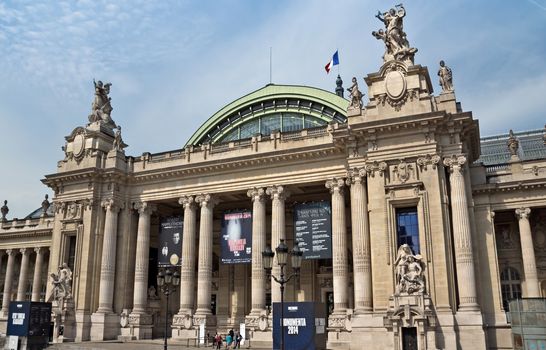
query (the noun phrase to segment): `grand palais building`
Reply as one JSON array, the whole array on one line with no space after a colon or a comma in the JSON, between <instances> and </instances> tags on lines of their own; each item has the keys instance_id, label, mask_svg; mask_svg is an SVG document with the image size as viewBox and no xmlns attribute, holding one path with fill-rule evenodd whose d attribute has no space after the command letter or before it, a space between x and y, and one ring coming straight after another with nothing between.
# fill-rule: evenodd
<instances>
[{"instance_id":1,"label":"grand palais building","mask_svg":"<svg viewBox=\"0 0 546 350\"><path fill-rule=\"evenodd\" d=\"M403 7L383 14L385 29L373 34L385 43L384 64L376 71L354 81L365 88L366 104L356 84L344 89L340 78L335 93L311 87L270 84L228 104L205 121L181 149L130 156L119 129L110 116L109 84L95 83L95 99L88 123L82 112L81 125L68 132L56 173L45 175L42 182L54 192L53 198L46 198L39 209L23 219L9 218L9 203L2 202L0 225L0 288L2 305L0 333L4 334L10 300L54 301L57 341L77 341L156 338L164 335L166 309L169 337L180 340L196 338L201 324L212 334L246 326L246 336L253 346L271 346L272 331L271 304L280 301L280 287L264 272L262 252L267 246L276 247L283 238L290 248L300 241L305 254L299 275L286 285L284 300L323 302L328 314L325 330L329 348L336 349L401 349L407 349L407 341L414 341L418 349L512 349L513 339L507 303L513 298L542 298L546 296L546 138L544 129L481 138L478 120L456 98L450 69L443 64L432 72L413 61L416 49L410 47L402 28ZM168 300L157 289L156 275L164 265L180 271L180 285ZM70 287L60 290L55 281L63 277ZM441 82L439 94L432 91L438 76ZM305 220L305 216L316 215L317 220Z\"/></svg>"}]
</instances>

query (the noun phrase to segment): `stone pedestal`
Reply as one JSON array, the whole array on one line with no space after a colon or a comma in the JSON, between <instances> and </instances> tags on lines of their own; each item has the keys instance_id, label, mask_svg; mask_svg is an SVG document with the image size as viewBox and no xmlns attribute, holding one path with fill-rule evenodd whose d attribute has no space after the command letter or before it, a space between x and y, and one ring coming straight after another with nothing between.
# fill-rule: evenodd
<instances>
[{"instance_id":1,"label":"stone pedestal","mask_svg":"<svg viewBox=\"0 0 546 350\"><path fill-rule=\"evenodd\" d=\"M131 313L129 317L128 327L122 328L121 331L121 336L125 338L129 338L133 340L150 339L152 338L153 320L152 316L144 313L140 314Z\"/></svg>"},{"instance_id":2,"label":"stone pedestal","mask_svg":"<svg viewBox=\"0 0 546 350\"><path fill-rule=\"evenodd\" d=\"M435 338L436 317L433 312L431 298L424 294L413 294L411 295L394 295L389 298L389 306L387 314L384 318L384 326L392 333L393 339L393 349L397 350L402 349L402 336L403 328L410 327L417 327L418 349L436 349Z\"/></svg>"},{"instance_id":3,"label":"stone pedestal","mask_svg":"<svg viewBox=\"0 0 546 350\"><path fill-rule=\"evenodd\" d=\"M72 299L64 300L60 304L56 301L53 302L52 309L52 316L54 324L53 341L55 343L72 342L77 341L76 336L77 320L74 313L74 303Z\"/></svg>"},{"instance_id":4,"label":"stone pedestal","mask_svg":"<svg viewBox=\"0 0 546 350\"><path fill-rule=\"evenodd\" d=\"M95 313L91 315L92 328L91 326L91 341L97 341L110 340L117 339L117 337L120 333L120 319L119 315L112 313Z\"/></svg>"}]
</instances>

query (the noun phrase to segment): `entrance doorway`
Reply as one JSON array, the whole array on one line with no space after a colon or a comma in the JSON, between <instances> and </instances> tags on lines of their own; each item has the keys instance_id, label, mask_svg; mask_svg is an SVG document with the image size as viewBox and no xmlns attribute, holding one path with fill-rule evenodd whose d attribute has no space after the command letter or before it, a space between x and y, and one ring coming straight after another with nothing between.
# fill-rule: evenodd
<instances>
[{"instance_id":1,"label":"entrance doorway","mask_svg":"<svg viewBox=\"0 0 546 350\"><path fill-rule=\"evenodd\" d=\"M402 350L418 350L417 335L417 331L416 327L405 327L407 328L402 328Z\"/></svg>"}]
</instances>

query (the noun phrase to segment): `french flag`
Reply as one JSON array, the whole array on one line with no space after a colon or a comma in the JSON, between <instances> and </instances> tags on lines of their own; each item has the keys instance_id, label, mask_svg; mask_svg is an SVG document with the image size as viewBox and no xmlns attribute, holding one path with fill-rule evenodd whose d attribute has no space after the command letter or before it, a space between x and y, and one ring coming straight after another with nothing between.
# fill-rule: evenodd
<instances>
[{"instance_id":1,"label":"french flag","mask_svg":"<svg viewBox=\"0 0 546 350\"><path fill-rule=\"evenodd\" d=\"M339 61L338 52L337 49L333 56L331 60L325 67L326 72L329 73L333 66L338 65L339 65Z\"/></svg>"}]
</instances>

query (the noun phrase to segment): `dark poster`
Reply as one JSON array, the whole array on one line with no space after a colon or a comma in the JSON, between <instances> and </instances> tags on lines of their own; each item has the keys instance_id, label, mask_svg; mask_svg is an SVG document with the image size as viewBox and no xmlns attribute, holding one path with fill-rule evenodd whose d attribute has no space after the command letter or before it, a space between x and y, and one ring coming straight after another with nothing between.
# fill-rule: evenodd
<instances>
[{"instance_id":1,"label":"dark poster","mask_svg":"<svg viewBox=\"0 0 546 350\"><path fill-rule=\"evenodd\" d=\"M221 238L221 263L228 264L251 263L252 259L252 215L250 211L244 211L240 212L225 213L222 219Z\"/></svg>"},{"instance_id":2,"label":"dark poster","mask_svg":"<svg viewBox=\"0 0 546 350\"><path fill-rule=\"evenodd\" d=\"M311 203L299 204L295 206L294 213L294 221L295 239L302 251L304 259L328 259L332 258L332 234L331 211L331 206L329 202L313 202Z\"/></svg>"},{"instance_id":3,"label":"dark poster","mask_svg":"<svg viewBox=\"0 0 546 350\"><path fill-rule=\"evenodd\" d=\"M173 217L163 218L160 223L159 238L159 242L158 267L181 266L182 240L183 222L182 217Z\"/></svg>"}]
</instances>

